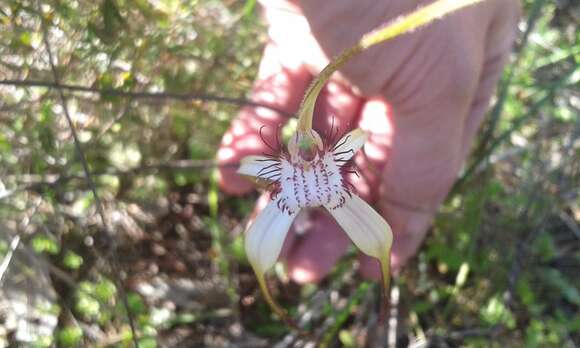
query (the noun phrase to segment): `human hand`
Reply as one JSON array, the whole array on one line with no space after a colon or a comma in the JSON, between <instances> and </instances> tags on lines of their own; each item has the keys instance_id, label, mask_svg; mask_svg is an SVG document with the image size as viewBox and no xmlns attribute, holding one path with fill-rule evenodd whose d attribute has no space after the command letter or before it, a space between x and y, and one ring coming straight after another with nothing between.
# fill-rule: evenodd
<instances>
[{"instance_id":1,"label":"human hand","mask_svg":"<svg viewBox=\"0 0 580 348\"><path fill-rule=\"evenodd\" d=\"M488 102L511 48L519 15L518 0L489 0L450 15L426 28L372 48L351 60L327 85L318 98L315 110L314 128L320 134L328 134L331 127L345 133L349 128L360 127L370 136L363 152L354 157L361 177L351 180L360 196L372 203L391 225L394 235L391 264L396 271L414 254L422 241L438 207L449 191L466 156L487 108ZM365 0L358 1L336 0L322 6L316 0L288 1L264 1L265 15L269 25L270 40L266 47L252 95L252 101L273 106L291 113L296 111L310 80L328 63L328 59L354 44L363 34L400 15L412 11L419 4L405 0L387 1ZM287 239L283 253L287 259L290 276L298 282L317 281L327 274L351 243L333 219L321 211L313 209L308 215L299 217ZM279 126L287 121L285 117L265 108L245 106L224 136L218 158L220 164L237 163L245 156L270 151L264 141L274 145ZM234 168L224 166L220 171L220 183L225 191L234 194L242 194L252 190L252 185L236 174ZM361 270L365 276L378 278L380 274L376 260L361 255Z\"/></svg>"}]
</instances>

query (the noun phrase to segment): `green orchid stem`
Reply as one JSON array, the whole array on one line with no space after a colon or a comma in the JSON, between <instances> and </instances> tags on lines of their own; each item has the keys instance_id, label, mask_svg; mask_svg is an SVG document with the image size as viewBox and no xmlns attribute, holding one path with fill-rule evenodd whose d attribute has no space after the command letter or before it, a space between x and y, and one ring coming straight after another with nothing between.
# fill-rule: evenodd
<instances>
[{"instance_id":1,"label":"green orchid stem","mask_svg":"<svg viewBox=\"0 0 580 348\"><path fill-rule=\"evenodd\" d=\"M354 46L344 51L335 59L328 64L312 82L306 92L299 109L298 114L298 123L297 130L307 134L308 131L312 129L312 122L315 102L322 88L329 79L331 75L341 67L355 55L363 51L363 48L359 42Z\"/></svg>"},{"instance_id":2,"label":"green orchid stem","mask_svg":"<svg viewBox=\"0 0 580 348\"><path fill-rule=\"evenodd\" d=\"M287 313L272 297L266 282L264 273L255 273L261 290L265 300L273 311L277 314L280 319L287 325L296 331L302 336L307 336L307 333L300 329L297 324L293 321Z\"/></svg>"},{"instance_id":3,"label":"green orchid stem","mask_svg":"<svg viewBox=\"0 0 580 348\"><path fill-rule=\"evenodd\" d=\"M384 324L386 319L387 313L390 306L390 247L387 254L387 255L380 260L381 276L382 280L381 285L381 306L380 310L379 319L380 323Z\"/></svg>"},{"instance_id":4,"label":"green orchid stem","mask_svg":"<svg viewBox=\"0 0 580 348\"><path fill-rule=\"evenodd\" d=\"M462 8L479 2L484 0L440 0L423 7L406 16L400 17L394 20L382 28L373 31L363 36L358 43L344 51L326 66L314 80L309 87L301 104L298 113L298 132L307 133L312 127L313 115L315 102L322 88L334 73L354 56L359 53L373 46L384 42L428 24L450 13Z\"/></svg>"}]
</instances>

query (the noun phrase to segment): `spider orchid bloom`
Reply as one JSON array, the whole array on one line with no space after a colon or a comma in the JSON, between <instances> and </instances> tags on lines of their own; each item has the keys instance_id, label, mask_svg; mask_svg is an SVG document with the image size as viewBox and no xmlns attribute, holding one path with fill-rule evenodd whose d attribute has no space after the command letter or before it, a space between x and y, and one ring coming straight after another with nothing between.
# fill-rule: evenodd
<instances>
[{"instance_id":1,"label":"spider orchid bloom","mask_svg":"<svg viewBox=\"0 0 580 348\"><path fill-rule=\"evenodd\" d=\"M246 253L255 272L266 300L272 308L281 318L290 323L284 312L274 301L270 295L263 276L277 261L290 226L301 209L321 206L327 209L355 245L364 253L379 260L383 276L383 297L388 290L390 249L392 242L392 232L386 221L362 199L352 192L352 187L345 178L350 171L353 156L364 144L367 135L359 128L351 131L334 144L325 144L316 132L312 129L305 131L299 131L289 141L287 151L275 156L250 156L243 159L238 173L242 175L252 177L258 181L266 181L271 192L271 200L255 219L246 231L245 240Z\"/></svg>"}]
</instances>

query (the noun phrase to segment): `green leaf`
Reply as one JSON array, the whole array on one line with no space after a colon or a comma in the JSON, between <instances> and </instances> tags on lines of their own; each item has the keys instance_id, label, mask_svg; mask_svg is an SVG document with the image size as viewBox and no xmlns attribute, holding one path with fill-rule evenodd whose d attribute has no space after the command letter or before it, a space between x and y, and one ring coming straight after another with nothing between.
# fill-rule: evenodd
<instances>
[{"instance_id":1,"label":"green leaf","mask_svg":"<svg viewBox=\"0 0 580 348\"><path fill-rule=\"evenodd\" d=\"M137 315L146 313L147 312L147 308L141 297L138 294L134 293L128 293L127 295L127 299L129 306L130 309L133 315Z\"/></svg>"},{"instance_id":2,"label":"green leaf","mask_svg":"<svg viewBox=\"0 0 580 348\"><path fill-rule=\"evenodd\" d=\"M458 271L460 267L463 263L466 257L459 251L457 249L451 248L447 244L441 243L433 243L427 251L427 255L429 259L437 261L442 263L450 270L454 271Z\"/></svg>"},{"instance_id":3,"label":"green leaf","mask_svg":"<svg viewBox=\"0 0 580 348\"><path fill-rule=\"evenodd\" d=\"M2 157L6 154L10 153L12 150L12 146L4 134L0 133L0 156L2 156Z\"/></svg>"},{"instance_id":4,"label":"green leaf","mask_svg":"<svg viewBox=\"0 0 580 348\"><path fill-rule=\"evenodd\" d=\"M60 247L56 241L52 239L45 235L38 235L33 238L31 243L33 248L37 253L41 253L46 252L46 253L55 255L60 251Z\"/></svg>"},{"instance_id":5,"label":"green leaf","mask_svg":"<svg viewBox=\"0 0 580 348\"><path fill-rule=\"evenodd\" d=\"M20 34L19 39L20 43L25 46L31 46L32 39L31 34L30 32L25 32Z\"/></svg>"},{"instance_id":6,"label":"green leaf","mask_svg":"<svg viewBox=\"0 0 580 348\"><path fill-rule=\"evenodd\" d=\"M245 250L243 233L236 236L234 240L230 243L229 248L230 253L236 261L243 263L247 263L247 258Z\"/></svg>"},{"instance_id":7,"label":"green leaf","mask_svg":"<svg viewBox=\"0 0 580 348\"><path fill-rule=\"evenodd\" d=\"M95 286L94 290L94 294L101 302L105 303L109 302L116 297L117 291L115 284L109 280L102 280Z\"/></svg>"},{"instance_id":8,"label":"green leaf","mask_svg":"<svg viewBox=\"0 0 580 348\"><path fill-rule=\"evenodd\" d=\"M352 334L349 331L345 330L340 330L338 336L338 337L340 341L344 347L356 347L356 341Z\"/></svg>"},{"instance_id":9,"label":"green leaf","mask_svg":"<svg viewBox=\"0 0 580 348\"><path fill-rule=\"evenodd\" d=\"M412 308L415 313L420 314L429 310L432 308L433 308L434 304L430 301L423 301L417 300L412 304Z\"/></svg>"},{"instance_id":10,"label":"green leaf","mask_svg":"<svg viewBox=\"0 0 580 348\"><path fill-rule=\"evenodd\" d=\"M219 197L218 190L219 192L218 183L218 171L214 170L212 173L210 187L208 193L208 202L210 213L210 217L217 218L219 210Z\"/></svg>"},{"instance_id":11,"label":"green leaf","mask_svg":"<svg viewBox=\"0 0 580 348\"><path fill-rule=\"evenodd\" d=\"M552 236L547 233L541 233L538 237L533 244L534 250L538 255L543 262L547 262L553 258L556 254L556 247L553 240Z\"/></svg>"},{"instance_id":12,"label":"green leaf","mask_svg":"<svg viewBox=\"0 0 580 348\"><path fill-rule=\"evenodd\" d=\"M528 275L524 275L519 278L517 285L517 293L522 303L529 306L535 303L536 299L535 293L531 286Z\"/></svg>"},{"instance_id":13,"label":"green leaf","mask_svg":"<svg viewBox=\"0 0 580 348\"><path fill-rule=\"evenodd\" d=\"M78 297L75 308L81 314L88 319L94 319L98 318L101 310L101 307L98 301L88 295L87 293L79 291L78 293Z\"/></svg>"},{"instance_id":14,"label":"green leaf","mask_svg":"<svg viewBox=\"0 0 580 348\"><path fill-rule=\"evenodd\" d=\"M139 347L142 348L155 348L157 347L157 343L155 338L149 337L145 338L143 338L139 340Z\"/></svg>"},{"instance_id":15,"label":"green leaf","mask_svg":"<svg viewBox=\"0 0 580 348\"><path fill-rule=\"evenodd\" d=\"M480 315L483 321L490 325L496 325L501 324L505 325L510 329L515 327L515 320L510 310L506 307L504 303L501 299L500 295L496 295L490 299L480 312Z\"/></svg>"},{"instance_id":16,"label":"green leaf","mask_svg":"<svg viewBox=\"0 0 580 348\"><path fill-rule=\"evenodd\" d=\"M67 251L65 255L63 260L63 264L67 267L71 269L77 269L81 266L83 262L83 258L77 254L71 251Z\"/></svg>"},{"instance_id":17,"label":"green leaf","mask_svg":"<svg viewBox=\"0 0 580 348\"><path fill-rule=\"evenodd\" d=\"M560 291L560 292L566 300L576 305L580 306L580 292L560 271L553 269L549 268L545 268L539 273L540 277L554 288Z\"/></svg>"},{"instance_id":18,"label":"green leaf","mask_svg":"<svg viewBox=\"0 0 580 348\"><path fill-rule=\"evenodd\" d=\"M69 326L64 328L58 332L58 341L61 347L77 347L80 345L83 334L82 329L76 326Z\"/></svg>"},{"instance_id":19,"label":"green leaf","mask_svg":"<svg viewBox=\"0 0 580 348\"><path fill-rule=\"evenodd\" d=\"M242 10L243 16L247 18L250 18L252 15L256 4L256 0L246 0L245 4Z\"/></svg>"}]
</instances>

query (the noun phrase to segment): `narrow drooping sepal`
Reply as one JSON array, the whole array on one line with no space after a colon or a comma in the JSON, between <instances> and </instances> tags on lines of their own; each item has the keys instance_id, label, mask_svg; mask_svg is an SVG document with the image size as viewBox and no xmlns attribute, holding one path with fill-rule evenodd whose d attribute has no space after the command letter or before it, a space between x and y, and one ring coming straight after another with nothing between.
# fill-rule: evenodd
<instances>
[{"instance_id":1,"label":"narrow drooping sepal","mask_svg":"<svg viewBox=\"0 0 580 348\"><path fill-rule=\"evenodd\" d=\"M277 303L271 295L266 282L265 274L277 261L290 226L292 223L296 214L290 214L282 212L278 207L276 202L272 201L260 212L246 233L245 240L246 253L256 275L260 287L266 301L272 310L285 322L290 326L299 331L297 326L288 315L284 309Z\"/></svg>"},{"instance_id":2,"label":"narrow drooping sepal","mask_svg":"<svg viewBox=\"0 0 580 348\"><path fill-rule=\"evenodd\" d=\"M359 128L356 128L343 136L336 144L332 150L332 151L335 156L335 158L344 161L350 160L356 153L356 152L362 148L367 139L367 136L363 130Z\"/></svg>"},{"instance_id":3,"label":"narrow drooping sepal","mask_svg":"<svg viewBox=\"0 0 580 348\"><path fill-rule=\"evenodd\" d=\"M359 197L353 194L348 198L342 206L334 209L327 209L339 224L355 245L364 253L380 260L389 252L392 244L392 231L388 224L375 210Z\"/></svg>"},{"instance_id":4,"label":"narrow drooping sepal","mask_svg":"<svg viewBox=\"0 0 580 348\"><path fill-rule=\"evenodd\" d=\"M256 274L263 274L274 265L278 258L283 244L291 224L294 219L295 215L282 212L278 207L276 201L271 201L258 215L247 231L245 237L245 249L249 260Z\"/></svg>"},{"instance_id":5,"label":"narrow drooping sepal","mask_svg":"<svg viewBox=\"0 0 580 348\"><path fill-rule=\"evenodd\" d=\"M390 266L390 248L388 254L379 260L381 273L381 301L382 303L379 315L379 319L381 323L385 322L390 302Z\"/></svg>"},{"instance_id":6,"label":"narrow drooping sepal","mask_svg":"<svg viewBox=\"0 0 580 348\"><path fill-rule=\"evenodd\" d=\"M389 303L390 281L390 255L393 237L391 228L385 220L371 207L366 202L356 195L352 195L346 201L342 207L328 210L358 248L360 250L369 256L377 258L380 264L382 283L382 302L380 318L383 323Z\"/></svg>"}]
</instances>

